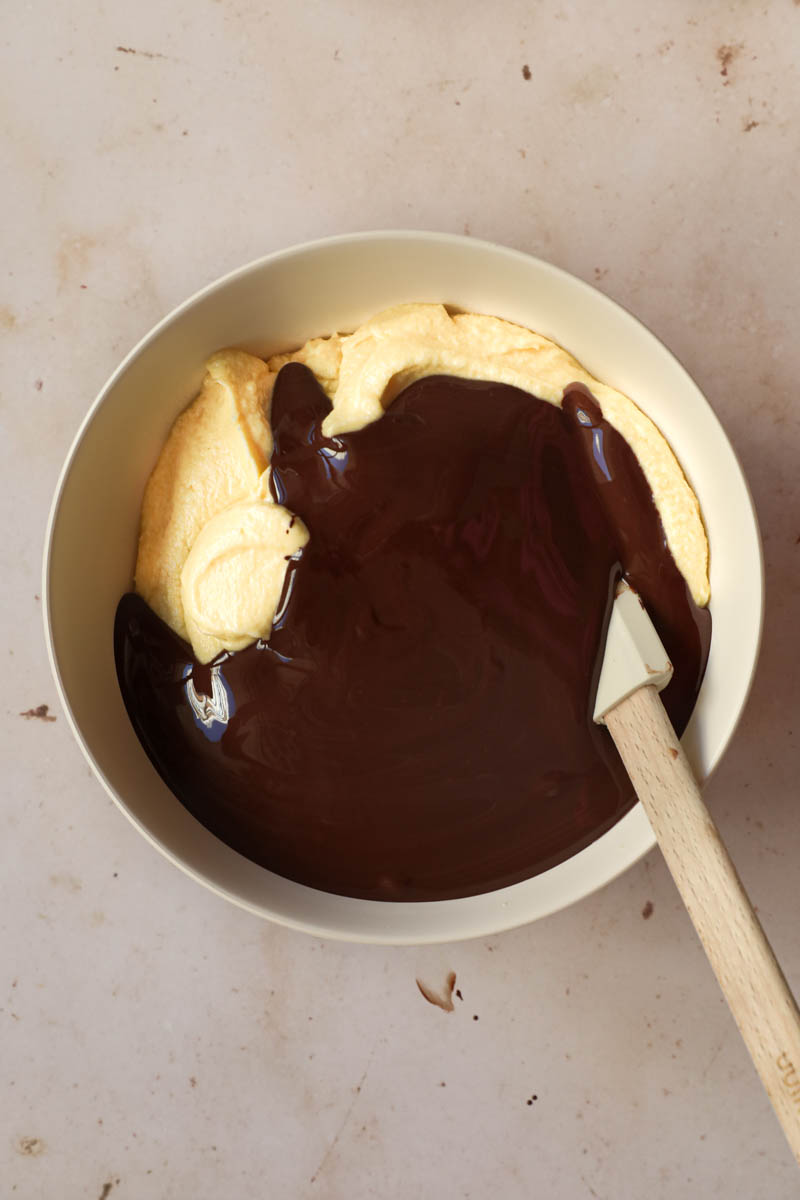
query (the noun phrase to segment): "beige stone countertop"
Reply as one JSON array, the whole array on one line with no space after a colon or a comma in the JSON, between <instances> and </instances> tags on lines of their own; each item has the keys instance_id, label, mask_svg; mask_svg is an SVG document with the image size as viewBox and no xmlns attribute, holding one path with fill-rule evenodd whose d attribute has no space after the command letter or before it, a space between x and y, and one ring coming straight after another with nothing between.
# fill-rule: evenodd
<instances>
[{"instance_id":1,"label":"beige stone countertop","mask_svg":"<svg viewBox=\"0 0 800 1200\"><path fill-rule=\"evenodd\" d=\"M60 464L89 402L124 353L172 306L222 273L268 251L326 234L393 226L464 232L532 252L591 282L640 316L686 364L724 422L753 488L765 542L768 606L761 664L741 729L706 795L794 989L800 988L798 742L800 361L798 260L800 5L794 0L765 3L510 0L498 5L351 0L44 3L10 6L2 31L3 180L0 312L3 510L3 776L0 851L0 1195L35 1200L249 1200L262 1197L607 1200L700 1197L788 1200L800 1194L800 1177L658 852L599 893L559 915L493 939L417 951L325 943L269 925L230 906L174 870L125 821L88 770L57 703L42 638L40 566L45 521ZM414 979L438 986L453 969L463 998L450 1015L424 1001Z\"/></svg>"}]
</instances>

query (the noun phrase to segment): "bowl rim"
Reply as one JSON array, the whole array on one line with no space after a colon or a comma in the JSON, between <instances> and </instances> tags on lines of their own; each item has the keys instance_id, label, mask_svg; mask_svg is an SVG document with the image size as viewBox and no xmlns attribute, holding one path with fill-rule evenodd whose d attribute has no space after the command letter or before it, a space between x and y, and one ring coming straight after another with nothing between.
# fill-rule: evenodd
<instances>
[{"instance_id":1,"label":"bowl rim","mask_svg":"<svg viewBox=\"0 0 800 1200\"><path fill-rule=\"evenodd\" d=\"M521 884L455 900L409 903L347 900L351 903L379 905L383 910L391 908L438 909L496 897L501 908L482 922L474 920L468 931L404 934L388 928L379 935L345 929L333 922L303 920L252 901L213 880L156 836L127 804L100 767L74 715L59 664L53 632L51 574L54 534L63 495L85 436L102 404L132 363L180 317L208 297L274 263L339 245L355 245L383 240L429 242L457 247L471 246L529 264L595 296L622 312L671 358L679 372L702 399L736 465L752 521L757 563L757 617L752 658L738 711L721 741L716 760L702 782L707 782L719 766L742 719L751 694L763 637L765 590L763 547L753 495L738 456L708 399L673 352L637 315L585 280L552 263L521 250L469 235L415 229L393 228L346 233L312 239L264 254L210 281L171 309L135 343L102 385L85 414L69 446L57 478L46 525L42 563L42 614L47 654L59 698L72 733L92 771L114 803L148 841L186 875L245 911L312 936L355 943L394 945L443 944L499 934L553 914L600 890L633 866L657 845L643 809L638 802L590 847L616 830L631 836L635 844L608 869L598 872L589 886L578 878L562 885L559 897L522 910L502 899ZM540 878L577 861L581 852L534 878ZM330 900L343 899L311 889L305 889Z\"/></svg>"}]
</instances>

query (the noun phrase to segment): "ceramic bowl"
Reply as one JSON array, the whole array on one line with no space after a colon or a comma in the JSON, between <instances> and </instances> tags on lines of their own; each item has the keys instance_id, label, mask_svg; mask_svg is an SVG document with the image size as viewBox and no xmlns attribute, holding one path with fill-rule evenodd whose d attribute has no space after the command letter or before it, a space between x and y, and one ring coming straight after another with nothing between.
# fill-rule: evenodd
<instances>
[{"instance_id":1,"label":"ceramic bowl","mask_svg":"<svg viewBox=\"0 0 800 1200\"><path fill-rule=\"evenodd\" d=\"M94 401L70 449L55 494L46 541L43 591L46 634L55 679L74 734L96 775L123 812L158 849L193 878L252 912L320 936L387 943L441 942L491 934L560 910L617 876L654 845L652 831L638 804L597 841L553 869L502 890L463 899L409 904L365 901L329 895L277 876L231 850L195 820L168 790L140 746L123 706L115 671L111 631L118 599L130 588L143 488L172 422L200 387L205 359L218 348L236 345L262 355L296 346L310 336L351 329L376 312L401 302L438 301L463 309L494 314L538 331L564 346L595 376L633 397L670 441L700 501L710 540L713 634L708 669L683 743L699 778L707 778L721 758L745 704L758 653L763 607L763 570L757 524L747 483L723 430L700 391L669 351L631 315L586 283L523 253L460 236L402 231L341 236L274 253L211 284L167 316L123 361Z\"/></svg>"}]
</instances>

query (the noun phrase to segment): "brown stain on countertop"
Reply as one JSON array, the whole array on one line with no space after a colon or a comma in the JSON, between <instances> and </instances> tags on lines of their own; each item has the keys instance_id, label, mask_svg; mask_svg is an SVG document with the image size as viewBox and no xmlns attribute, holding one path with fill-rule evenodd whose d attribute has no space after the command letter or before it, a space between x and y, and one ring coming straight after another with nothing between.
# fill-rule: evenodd
<instances>
[{"instance_id":1,"label":"brown stain on countertop","mask_svg":"<svg viewBox=\"0 0 800 1200\"><path fill-rule=\"evenodd\" d=\"M293 997L296 964L287 930L273 924L261 931L258 938L263 962L263 969L254 980L240 983L243 993L241 1001L253 1013L258 1025L266 1034L271 1056L284 1063L291 1055L291 1043L289 1037L295 1010ZM326 953L325 942L314 942L314 953L324 957ZM320 971L325 970L324 961L319 964Z\"/></svg>"},{"instance_id":2,"label":"brown stain on countertop","mask_svg":"<svg viewBox=\"0 0 800 1200\"><path fill-rule=\"evenodd\" d=\"M118 273L129 281L128 290L135 303L148 311L152 308L160 310L167 306L161 297L148 252L137 242L136 233L132 225L121 223L101 229L96 228L91 235L81 230L62 230L53 257L58 292L72 294L76 291L87 291L87 296L97 295L96 285L100 285L112 274ZM121 148L139 144L142 129L137 127L133 132L129 130L110 136L99 143L97 151L100 158ZM79 318L78 310L74 310L76 322Z\"/></svg>"},{"instance_id":3,"label":"brown stain on countertop","mask_svg":"<svg viewBox=\"0 0 800 1200\"><path fill-rule=\"evenodd\" d=\"M598 62L584 70L582 74L567 84L564 90L564 100L570 106L596 108L612 98L619 81L619 75L613 68L604 63Z\"/></svg>"},{"instance_id":4,"label":"brown stain on countertop","mask_svg":"<svg viewBox=\"0 0 800 1200\"><path fill-rule=\"evenodd\" d=\"M80 280L88 274L92 252L98 248L98 239L85 235L62 237L56 256L56 262L59 290L77 284L85 288L85 284L81 285Z\"/></svg>"},{"instance_id":5,"label":"brown stain on countertop","mask_svg":"<svg viewBox=\"0 0 800 1200\"><path fill-rule=\"evenodd\" d=\"M739 56L744 48L741 42L721 44L717 49L716 57L720 67L720 74L724 81L723 85L726 86L730 83L729 69Z\"/></svg>"},{"instance_id":6,"label":"brown stain on countertop","mask_svg":"<svg viewBox=\"0 0 800 1200\"><path fill-rule=\"evenodd\" d=\"M13 309L5 305L0 305L0 329L10 332L17 326L17 316Z\"/></svg>"},{"instance_id":7,"label":"brown stain on countertop","mask_svg":"<svg viewBox=\"0 0 800 1200\"><path fill-rule=\"evenodd\" d=\"M416 980L417 987L424 998L431 1004L438 1007L446 1012L454 1012L454 1006L452 998L456 981L456 972L450 972L447 977L444 990L441 994L418 978Z\"/></svg>"},{"instance_id":8,"label":"brown stain on countertop","mask_svg":"<svg viewBox=\"0 0 800 1200\"><path fill-rule=\"evenodd\" d=\"M654 906L652 901L648 900L643 907L641 915L643 919L647 920L651 917L654 910Z\"/></svg>"},{"instance_id":9,"label":"brown stain on countertop","mask_svg":"<svg viewBox=\"0 0 800 1200\"><path fill-rule=\"evenodd\" d=\"M47 722L56 722L56 717L50 714L48 704L41 704L33 708L21 712L17 715L27 720L35 719Z\"/></svg>"},{"instance_id":10,"label":"brown stain on countertop","mask_svg":"<svg viewBox=\"0 0 800 1200\"><path fill-rule=\"evenodd\" d=\"M19 1138L16 1144L16 1151L20 1156L27 1157L37 1157L43 1154L46 1149L46 1144L41 1138L28 1136Z\"/></svg>"},{"instance_id":11,"label":"brown stain on countertop","mask_svg":"<svg viewBox=\"0 0 800 1200\"><path fill-rule=\"evenodd\" d=\"M119 45L115 47L116 52L128 55L137 56L153 60L155 59L168 60L168 56L161 53Z\"/></svg>"},{"instance_id":12,"label":"brown stain on countertop","mask_svg":"<svg viewBox=\"0 0 800 1200\"><path fill-rule=\"evenodd\" d=\"M68 872L58 872L50 875L50 882L52 886L63 889L72 894L76 894L82 890L82 882L78 877L73 875Z\"/></svg>"}]
</instances>

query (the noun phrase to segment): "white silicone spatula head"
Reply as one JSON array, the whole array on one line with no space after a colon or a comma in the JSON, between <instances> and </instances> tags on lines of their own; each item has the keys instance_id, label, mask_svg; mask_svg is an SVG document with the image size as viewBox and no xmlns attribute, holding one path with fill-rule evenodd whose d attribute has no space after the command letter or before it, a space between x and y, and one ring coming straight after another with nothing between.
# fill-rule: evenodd
<instances>
[{"instance_id":1,"label":"white silicone spatula head","mask_svg":"<svg viewBox=\"0 0 800 1200\"><path fill-rule=\"evenodd\" d=\"M621 580L618 584L608 629L604 655L595 701L594 718L595 723L605 723L605 714L624 699L643 686L650 685L660 692L669 682L673 673L673 667L645 608L638 595L626 582Z\"/></svg>"}]
</instances>

